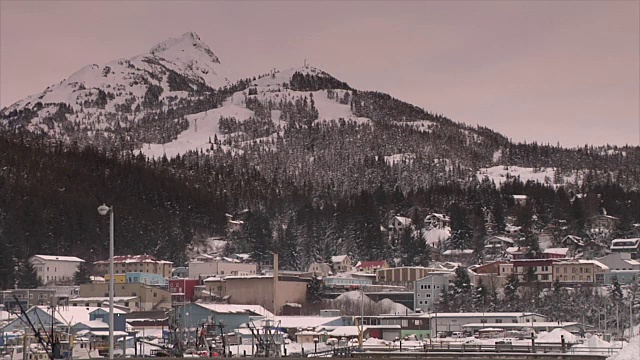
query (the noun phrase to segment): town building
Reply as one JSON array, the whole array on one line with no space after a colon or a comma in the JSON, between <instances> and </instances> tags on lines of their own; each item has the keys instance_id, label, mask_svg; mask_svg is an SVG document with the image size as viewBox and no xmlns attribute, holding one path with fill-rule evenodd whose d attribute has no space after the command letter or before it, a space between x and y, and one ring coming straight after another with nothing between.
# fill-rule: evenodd
<instances>
[{"instance_id":1,"label":"town building","mask_svg":"<svg viewBox=\"0 0 640 360\"><path fill-rule=\"evenodd\" d=\"M433 213L426 216L424 222L425 226L429 229L443 229L450 226L450 217L443 214Z\"/></svg>"},{"instance_id":2,"label":"town building","mask_svg":"<svg viewBox=\"0 0 640 360\"><path fill-rule=\"evenodd\" d=\"M182 304L195 300L195 287L199 285L200 281L197 279L168 279L168 288L171 295L171 301L173 305Z\"/></svg>"},{"instance_id":3,"label":"town building","mask_svg":"<svg viewBox=\"0 0 640 360\"><path fill-rule=\"evenodd\" d=\"M479 312L473 313L470 312L466 313L433 313L423 314L421 317L430 321L429 327L434 335L440 332L448 333L457 332L462 332L465 325L483 323L506 324L526 324L524 323L534 324L538 322L547 322L547 317L536 313L514 312Z\"/></svg>"},{"instance_id":4,"label":"town building","mask_svg":"<svg viewBox=\"0 0 640 360\"><path fill-rule=\"evenodd\" d=\"M51 325L68 326L74 328L77 324L92 321L100 320L107 324L109 323L109 313L108 309L95 307L73 306L61 306L56 308L53 312L49 306L33 306L27 310L25 315L21 315L1 329L0 333L14 332L20 330L30 332L29 323L24 316L31 320L32 323L41 324L42 327L46 329L51 327ZM114 331L126 331L126 312L118 309L114 308Z\"/></svg>"},{"instance_id":5,"label":"town building","mask_svg":"<svg viewBox=\"0 0 640 360\"><path fill-rule=\"evenodd\" d=\"M609 250L608 247L601 244L594 240L589 240L584 243L583 250L582 248L584 258L590 259L603 256L607 254Z\"/></svg>"},{"instance_id":6,"label":"town building","mask_svg":"<svg viewBox=\"0 0 640 360\"><path fill-rule=\"evenodd\" d=\"M45 255L34 255L29 260L35 269L38 277L43 284L62 284L73 283L74 275L78 271L78 266L86 261L77 257L69 256Z\"/></svg>"},{"instance_id":7,"label":"town building","mask_svg":"<svg viewBox=\"0 0 640 360\"><path fill-rule=\"evenodd\" d=\"M594 216L589 219L589 225L592 231L600 231L604 230L613 231L615 230L619 221L617 217L606 215L606 211L605 214L599 214Z\"/></svg>"},{"instance_id":8,"label":"town building","mask_svg":"<svg viewBox=\"0 0 640 360\"><path fill-rule=\"evenodd\" d=\"M315 276L321 276L323 277L328 276L333 273L332 272L331 267L329 264L317 262L313 262L309 267L308 272L314 275Z\"/></svg>"},{"instance_id":9,"label":"town building","mask_svg":"<svg viewBox=\"0 0 640 360\"><path fill-rule=\"evenodd\" d=\"M331 258L333 269L336 272L348 272L352 270L352 262L349 256L347 255L339 255L335 256L332 256Z\"/></svg>"},{"instance_id":10,"label":"town building","mask_svg":"<svg viewBox=\"0 0 640 360\"><path fill-rule=\"evenodd\" d=\"M636 259L640 258L640 238L632 238L630 239L616 239L612 241L610 249L611 253L627 253L631 254L631 259Z\"/></svg>"},{"instance_id":11,"label":"town building","mask_svg":"<svg viewBox=\"0 0 640 360\"><path fill-rule=\"evenodd\" d=\"M101 308L109 308L109 297L107 296L105 297L80 297L74 298L69 300L68 306L92 307ZM120 309L128 312L137 311L140 309L140 296L127 296L123 297L113 297L114 306Z\"/></svg>"},{"instance_id":12,"label":"town building","mask_svg":"<svg viewBox=\"0 0 640 360\"><path fill-rule=\"evenodd\" d=\"M167 286L167 279L163 276L158 274L138 272L133 272L125 274L127 283L140 283L148 285L161 286Z\"/></svg>"},{"instance_id":13,"label":"town building","mask_svg":"<svg viewBox=\"0 0 640 360\"><path fill-rule=\"evenodd\" d=\"M610 271L633 270L640 270L640 262L631 258L631 253L613 253L597 259L601 263L608 267Z\"/></svg>"},{"instance_id":14,"label":"town building","mask_svg":"<svg viewBox=\"0 0 640 360\"><path fill-rule=\"evenodd\" d=\"M333 289L351 289L360 288L368 285L372 285L374 281L370 278L362 277L344 277L332 276L328 276L322 278L323 285L328 288Z\"/></svg>"},{"instance_id":15,"label":"town building","mask_svg":"<svg viewBox=\"0 0 640 360\"><path fill-rule=\"evenodd\" d=\"M168 291L144 284L140 283L134 283L130 284L119 284L114 287L114 297L139 297L140 301L137 307L134 306L134 311L148 311L164 309L171 309L171 295ZM80 285L79 295L83 298L88 298L92 297L101 298L108 298L109 294L108 287L108 283L102 284L86 284Z\"/></svg>"},{"instance_id":16,"label":"town building","mask_svg":"<svg viewBox=\"0 0 640 360\"><path fill-rule=\"evenodd\" d=\"M508 247L512 247L515 241L507 237L501 236L490 236L485 242L484 250L486 254L499 254L505 251Z\"/></svg>"},{"instance_id":17,"label":"town building","mask_svg":"<svg viewBox=\"0 0 640 360\"><path fill-rule=\"evenodd\" d=\"M242 304L247 305L252 304L259 305L276 314L281 314L282 307L287 303L297 303L304 304L306 300L307 283L311 280L307 278L279 276L274 285L274 275L255 275L253 276L227 276L225 279L225 288L227 297L230 304Z\"/></svg>"},{"instance_id":18,"label":"town building","mask_svg":"<svg viewBox=\"0 0 640 360\"><path fill-rule=\"evenodd\" d=\"M132 255L114 256L114 274L125 274L131 272L141 272L157 274L161 275L166 278L170 278L172 270L173 263L169 261L159 260L153 256L144 254L146 255ZM102 275L109 273L109 260L102 260L94 262L96 273Z\"/></svg>"},{"instance_id":19,"label":"town building","mask_svg":"<svg viewBox=\"0 0 640 360\"><path fill-rule=\"evenodd\" d=\"M408 229L412 229L412 220L409 218L401 216L395 216L391 218L388 227L390 236L398 236Z\"/></svg>"},{"instance_id":20,"label":"town building","mask_svg":"<svg viewBox=\"0 0 640 360\"><path fill-rule=\"evenodd\" d=\"M115 275L114 273L114 284L123 284L127 283L127 281L126 274L120 274L116 273ZM105 282L109 282L111 276L108 273L104 275L104 278Z\"/></svg>"},{"instance_id":21,"label":"town building","mask_svg":"<svg viewBox=\"0 0 640 360\"><path fill-rule=\"evenodd\" d=\"M496 290L503 287L506 282L506 275L501 275L501 266L509 263L502 261L496 261L480 265L476 265L468 267L471 282L473 286L478 286L482 282L483 286L489 289ZM510 269L513 269L512 265Z\"/></svg>"},{"instance_id":22,"label":"town building","mask_svg":"<svg viewBox=\"0 0 640 360\"><path fill-rule=\"evenodd\" d=\"M264 318L273 319L274 315L262 306L258 305L218 304L196 303L189 303L179 307L174 311L169 312L169 323L175 325L186 328L195 328L207 323L224 324L223 332L231 332L250 322Z\"/></svg>"},{"instance_id":23,"label":"town building","mask_svg":"<svg viewBox=\"0 0 640 360\"><path fill-rule=\"evenodd\" d=\"M189 274L188 267L176 267L172 270L171 277L174 278L188 278Z\"/></svg>"},{"instance_id":24,"label":"town building","mask_svg":"<svg viewBox=\"0 0 640 360\"><path fill-rule=\"evenodd\" d=\"M553 265L556 260L552 259L524 259L520 260L514 260L511 262L513 266L513 272L518 275L520 281L523 282L538 281L542 283L551 283L554 281L553 274Z\"/></svg>"},{"instance_id":25,"label":"town building","mask_svg":"<svg viewBox=\"0 0 640 360\"><path fill-rule=\"evenodd\" d=\"M527 199L528 199L527 195L517 194L513 194L512 197L514 201L515 204L520 205L526 205Z\"/></svg>"},{"instance_id":26,"label":"town building","mask_svg":"<svg viewBox=\"0 0 640 360\"><path fill-rule=\"evenodd\" d=\"M426 312L433 311L434 307L440 300L442 293L448 291L449 283L453 280L454 276L451 272L434 272L421 279L417 280L414 286L414 310L419 310Z\"/></svg>"},{"instance_id":27,"label":"town building","mask_svg":"<svg viewBox=\"0 0 640 360\"><path fill-rule=\"evenodd\" d=\"M4 305L4 309L11 310L19 310L21 304L25 309L37 305L57 305L58 301L56 297L56 292L54 289L41 288L37 289L13 289L0 291L0 304Z\"/></svg>"},{"instance_id":28,"label":"town building","mask_svg":"<svg viewBox=\"0 0 640 360\"><path fill-rule=\"evenodd\" d=\"M553 264L554 281L556 281L562 284L569 284L578 285L580 284L591 285L595 283L597 274L606 272L610 269L598 261L592 260L569 260L565 261L560 261Z\"/></svg>"},{"instance_id":29,"label":"town building","mask_svg":"<svg viewBox=\"0 0 640 360\"><path fill-rule=\"evenodd\" d=\"M358 272L370 274L375 274L377 270L389 268L389 266L387 262L383 260L381 261L362 261L357 263L355 268Z\"/></svg>"},{"instance_id":30,"label":"town building","mask_svg":"<svg viewBox=\"0 0 640 360\"><path fill-rule=\"evenodd\" d=\"M378 269L376 272L376 283L384 285L401 286L412 291L416 281L428 275L429 273L441 271L442 269L429 268L425 267L414 266L412 267L399 267Z\"/></svg>"},{"instance_id":31,"label":"town building","mask_svg":"<svg viewBox=\"0 0 640 360\"><path fill-rule=\"evenodd\" d=\"M253 263L230 262L224 261L209 261L205 262L199 261L193 261L188 263L189 273L189 279L198 279L202 277L221 276L232 276L255 275L257 271L257 264Z\"/></svg>"},{"instance_id":32,"label":"town building","mask_svg":"<svg viewBox=\"0 0 640 360\"><path fill-rule=\"evenodd\" d=\"M543 249L542 257L548 259L562 259L567 258L569 252L569 248L548 248L544 250Z\"/></svg>"}]
</instances>

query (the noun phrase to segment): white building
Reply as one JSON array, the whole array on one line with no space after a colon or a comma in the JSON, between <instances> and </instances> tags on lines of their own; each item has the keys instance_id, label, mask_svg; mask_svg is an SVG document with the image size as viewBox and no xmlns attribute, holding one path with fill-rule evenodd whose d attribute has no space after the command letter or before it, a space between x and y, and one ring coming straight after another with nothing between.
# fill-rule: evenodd
<instances>
[{"instance_id":1,"label":"white building","mask_svg":"<svg viewBox=\"0 0 640 360\"><path fill-rule=\"evenodd\" d=\"M188 275L190 279L197 279L202 276L208 276L218 275L219 277L223 277L231 275L236 276L251 275L255 275L257 271L257 265L254 263L243 263L219 261L209 261L205 262L201 261L191 261L188 265Z\"/></svg>"},{"instance_id":2,"label":"white building","mask_svg":"<svg viewBox=\"0 0 640 360\"><path fill-rule=\"evenodd\" d=\"M450 219L447 215L435 213L433 213L425 217L424 223L427 227L433 229L443 229L450 226Z\"/></svg>"},{"instance_id":3,"label":"white building","mask_svg":"<svg viewBox=\"0 0 640 360\"><path fill-rule=\"evenodd\" d=\"M428 312L433 310L435 304L437 304L440 300L440 296L443 292L448 291L449 282L454 278L454 274L450 272L434 272L421 279L416 280L414 288L414 304L415 310L421 309L424 312Z\"/></svg>"},{"instance_id":4,"label":"white building","mask_svg":"<svg viewBox=\"0 0 640 360\"><path fill-rule=\"evenodd\" d=\"M536 313L512 312L479 312L475 313L427 313L420 317L429 319L430 323L430 329L434 335L439 332L459 332L463 331L463 326L470 324L523 324L528 323L534 325L539 322L547 322L547 317Z\"/></svg>"},{"instance_id":5,"label":"white building","mask_svg":"<svg viewBox=\"0 0 640 360\"><path fill-rule=\"evenodd\" d=\"M35 269L38 277L45 284L58 284L73 281L74 275L77 271L79 265L85 261L77 257L67 256L45 255L34 255L29 260Z\"/></svg>"}]
</instances>

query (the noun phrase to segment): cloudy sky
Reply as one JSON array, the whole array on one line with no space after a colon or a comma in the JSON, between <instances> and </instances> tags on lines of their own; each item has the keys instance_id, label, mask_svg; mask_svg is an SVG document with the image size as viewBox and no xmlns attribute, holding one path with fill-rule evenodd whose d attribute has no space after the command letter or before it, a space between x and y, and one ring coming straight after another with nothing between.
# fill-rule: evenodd
<instances>
[{"instance_id":1,"label":"cloudy sky","mask_svg":"<svg viewBox=\"0 0 640 360\"><path fill-rule=\"evenodd\" d=\"M225 65L244 77L262 73L272 68L280 69L302 65L304 60L359 89L382 91L460 122L490 127L517 141L533 141L570 146L589 144L640 144L640 1L457 1L449 2L427 1L281 1L192 1L109 1L30 2L1 0L0 5L0 106L4 107L65 78L85 65L145 53L157 42L191 31L198 33Z\"/></svg>"}]
</instances>

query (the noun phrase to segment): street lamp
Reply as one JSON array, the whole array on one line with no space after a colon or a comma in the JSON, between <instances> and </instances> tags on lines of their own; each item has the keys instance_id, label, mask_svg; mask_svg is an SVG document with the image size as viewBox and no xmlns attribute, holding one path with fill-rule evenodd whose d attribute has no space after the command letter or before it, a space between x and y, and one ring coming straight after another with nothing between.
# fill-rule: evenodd
<instances>
[{"instance_id":1,"label":"street lamp","mask_svg":"<svg viewBox=\"0 0 640 360\"><path fill-rule=\"evenodd\" d=\"M114 341L114 323L114 310L113 306L114 286L114 214L113 207L109 207L104 204L98 207L98 211L100 215L105 216L108 212L110 215L110 228L109 257L109 332L109 359L113 359Z\"/></svg>"},{"instance_id":2,"label":"street lamp","mask_svg":"<svg viewBox=\"0 0 640 360\"><path fill-rule=\"evenodd\" d=\"M313 337L314 347L314 354L317 354L317 347L319 340L316 336L314 339Z\"/></svg>"}]
</instances>

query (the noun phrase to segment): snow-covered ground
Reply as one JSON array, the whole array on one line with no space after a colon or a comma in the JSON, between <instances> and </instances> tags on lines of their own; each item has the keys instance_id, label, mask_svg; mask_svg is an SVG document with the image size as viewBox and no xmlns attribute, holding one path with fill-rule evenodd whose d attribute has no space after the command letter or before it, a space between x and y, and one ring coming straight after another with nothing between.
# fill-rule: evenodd
<instances>
[{"instance_id":1,"label":"snow-covered ground","mask_svg":"<svg viewBox=\"0 0 640 360\"><path fill-rule=\"evenodd\" d=\"M574 173L570 175L562 174L560 183L555 183L556 170L552 168L533 168L514 166L509 166L500 165L487 168L482 168L478 171L477 176L479 180L486 178L495 182L497 186L511 178L520 177L521 182L525 182L530 180L541 183L558 186L568 183L580 183L582 180L582 175L579 173ZM494 154L494 158L498 155Z\"/></svg>"}]
</instances>

